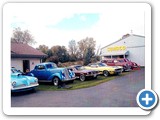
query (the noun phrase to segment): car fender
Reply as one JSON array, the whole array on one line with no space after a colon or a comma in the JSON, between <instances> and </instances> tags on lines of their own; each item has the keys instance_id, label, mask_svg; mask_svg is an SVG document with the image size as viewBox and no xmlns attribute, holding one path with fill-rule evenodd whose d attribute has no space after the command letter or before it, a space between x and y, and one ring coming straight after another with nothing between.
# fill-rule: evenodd
<instances>
[{"instance_id":1,"label":"car fender","mask_svg":"<svg viewBox=\"0 0 160 120\"><path fill-rule=\"evenodd\" d=\"M58 77L61 81L62 79L62 75L61 77L60 73L53 73L48 79L48 80L52 80L54 77Z\"/></svg>"}]
</instances>

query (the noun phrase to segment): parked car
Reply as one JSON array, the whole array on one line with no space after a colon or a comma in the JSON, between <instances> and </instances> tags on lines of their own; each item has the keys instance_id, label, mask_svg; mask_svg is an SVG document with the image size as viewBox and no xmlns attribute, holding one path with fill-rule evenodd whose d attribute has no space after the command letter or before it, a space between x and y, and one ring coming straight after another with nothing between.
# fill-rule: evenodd
<instances>
[{"instance_id":1,"label":"parked car","mask_svg":"<svg viewBox=\"0 0 160 120\"><path fill-rule=\"evenodd\" d=\"M99 71L97 70L88 70L83 67L84 66L78 65L72 65L74 66L69 66L68 69L74 72L76 77L77 78L81 80L81 81L85 81L87 77L88 78L95 78L93 79L97 78L97 77L99 73Z\"/></svg>"},{"instance_id":2,"label":"parked car","mask_svg":"<svg viewBox=\"0 0 160 120\"><path fill-rule=\"evenodd\" d=\"M11 68L11 92L28 91L26 90L35 90L35 86L36 88L39 84L38 83L38 79L36 77L28 76L24 75L15 68Z\"/></svg>"},{"instance_id":3,"label":"parked car","mask_svg":"<svg viewBox=\"0 0 160 120\"><path fill-rule=\"evenodd\" d=\"M72 83L75 79L75 74L74 72L69 70L66 68L58 68L56 64L51 62L47 62L45 63L41 63L36 65L34 69L29 72L28 75L32 75L31 74L36 77L38 78L38 82L50 82L54 84L56 86L57 86L61 83L69 81L72 81Z\"/></svg>"},{"instance_id":4,"label":"parked car","mask_svg":"<svg viewBox=\"0 0 160 120\"><path fill-rule=\"evenodd\" d=\"M110 59L102 60L101 62L105 63L109 66L122 66L123 67L123 71L130 71L131 69L131 64L127 62L125 62L125 60L120 58L118 59Z\"/></svg>"},{"instance_id":5,"label":"parked car","mask_svg":"<svg viewBox=\"0 0 160 120\"><path fill-rule=\"evenodd\" d=\"M132 70L136 70L140 69L140 65L139 65L136 63L126 58L123 58L123 60L129 64L130 66L131 64L131 68Z\"/></svg>"},{"instance_id":6,"label":"parked car","mask_svg":"<svg viewBox=\"0 0 160 120\"><path fill-rule=\"evenodd\" d=\"M91 63L87 66L85 66L86 69L97 70L101 71L100 72L100 74L102 74L107 77L109 75L118 75L122 73L123 69L121 66L108 66L107 64L100 62L96 63Z\"/></svg>"}]
</instances>

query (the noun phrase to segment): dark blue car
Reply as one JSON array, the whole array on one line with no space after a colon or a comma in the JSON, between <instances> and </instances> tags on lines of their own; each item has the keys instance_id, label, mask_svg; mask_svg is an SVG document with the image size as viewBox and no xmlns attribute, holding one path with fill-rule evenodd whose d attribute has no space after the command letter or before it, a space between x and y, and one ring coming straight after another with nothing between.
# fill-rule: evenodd
<instances>
[{"instance_id":1,"label":"dark blue car","mask_svg":"<svg viewBox=\"0 0 160 120\"><path fill-rule=\"evenodd\" d=\"M60 85L58 84L64 82L69 81L74 81L75 77L75 76L74 72L69 70L66 68L58 68L56 64L51 62L47 62L45 63L41 63L36 65L34 69L27 74L29 75L33 75L31 76L37 77L39 82L52 82L55 86Z\"/></svg>"}]
</instances>

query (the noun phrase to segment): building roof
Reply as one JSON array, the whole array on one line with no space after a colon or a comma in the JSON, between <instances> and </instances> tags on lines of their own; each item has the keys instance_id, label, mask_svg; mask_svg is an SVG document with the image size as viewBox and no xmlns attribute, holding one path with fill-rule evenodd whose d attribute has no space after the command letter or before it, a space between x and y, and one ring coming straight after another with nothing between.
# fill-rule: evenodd
<instances>
[{"instance_id":1,"label":"building roof","mask_svg":"<svg viewBox=\"0 0 160 120\"><path fill-rule=\"evenodd\" d=\"M36 49L32 47L27 44L17 43L11 42L11 57L22 58L26 57L29 58L37 58L46 57L47 55Z\"/></svg>"},{"instance_id":2,"label":"building roof","mask_svg":"<svg viewBox=\"0 0 160 120\"><path fill-rule=\"evenodd\" d=\"M118 42L131 36L143 37L144 39L145 36L138 35L132 34L127 34L125 35L120 39L112 43L101 48L102 49L109 46L114 44Z\"/></svg>"}]
</instances>

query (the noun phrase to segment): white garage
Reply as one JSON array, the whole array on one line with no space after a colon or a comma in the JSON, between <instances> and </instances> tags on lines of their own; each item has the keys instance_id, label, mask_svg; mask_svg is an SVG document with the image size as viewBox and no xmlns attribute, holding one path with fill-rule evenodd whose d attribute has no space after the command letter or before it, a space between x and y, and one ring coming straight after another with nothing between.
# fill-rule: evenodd
<instances>
[{"instance_id":1,"label":"white garage","mask_svg":"<svg viewBox=\"0 0 160 120\"><path fill-rule=\"evenodd\" d=\"M120 58L128 58L128 59L137 63L141 66L145 66L145 37L143 36L131 34L128 34L124 35L121 39L114 42L102 48L101 49L101 54L102 60L109 58L115 58L119 57Z\"/></svg>"},{"instance_id":2,"label":"white garage","mask_svg":"<svg viewBox=\"0 0 160 120\"><path fill-rule=\"evenodd\" d=\"M36 49L26 44L15 43L11 43L11 67L15 67L15 68L24 72L26 72L27 69L32 70L36 64L40 64L38 63L42 62L42 58L46 57L47 55Z\"/></svg>"}]
</instances>

